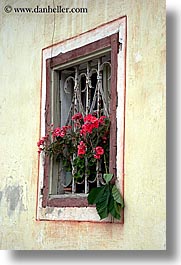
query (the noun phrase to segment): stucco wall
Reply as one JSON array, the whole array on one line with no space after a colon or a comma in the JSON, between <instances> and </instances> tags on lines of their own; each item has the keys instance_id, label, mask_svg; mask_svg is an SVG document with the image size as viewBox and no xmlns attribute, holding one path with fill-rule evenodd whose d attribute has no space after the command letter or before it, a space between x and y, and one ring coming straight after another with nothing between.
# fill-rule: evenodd
<instances>
[{"instance_id":1,"label":"stucco wall","mask_svg":"<svg viewBox=\"0 0 181 265\"><path fill-rule=\"evenodd\" d=\"M8 1L2 0L0 4L1 15L0 20L0 35L1 51L0 62L1 66L0 85L0 119L1 123L0 138L0 249L121 249L166 249L166 221L165 152L165 1L161 0L123 0L61 1L61 5L67 7L88 7L88 14L55 14L55 31L53 37L54 19L54 14L4 13L4 7ZM38 167L38 159L36 143L39 137L40 123L41 54L41 49L52 44L52 36L54 43L58 42L96 27L102 24L125 15L127 16L127 54L125 148L125 179L124 184L125 206L125 214L124 225L116 224L106 224L83 222L74 222L36 221L36 210ZM9 0L7 4L17 7L53 6L52 1L45 0L17 1ZM55 5L60 5L59 1L55 0Z\"/></svg>"}]
</instances>

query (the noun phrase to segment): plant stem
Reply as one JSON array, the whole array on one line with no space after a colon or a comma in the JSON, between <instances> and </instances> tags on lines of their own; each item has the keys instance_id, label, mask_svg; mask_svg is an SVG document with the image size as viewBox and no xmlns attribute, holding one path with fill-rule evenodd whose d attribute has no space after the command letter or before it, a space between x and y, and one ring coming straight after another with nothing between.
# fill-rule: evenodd
<instances>
[{"instance_id":1,"label":"plant stem","mask_svg":"<svg viewBox=\"0 0 181 265\"><path fill-rule=\"evenodd\" d=\"M89 137L90 146L91 144L92 151L94 151L94 148L92 143L91 138L88 134L87 137L88 139Z\"/></svg>"},{"instance_id":2,"label":"plant stem","mask_svg":"<svg viewBox=\"0 0 181 265\"><path fill-rule=\"evenodd\" d=\"M105 166L106 174L108 174L107 164L106 161L106 157L104 153L104 162Z\"/></svg>"}]
</instances>

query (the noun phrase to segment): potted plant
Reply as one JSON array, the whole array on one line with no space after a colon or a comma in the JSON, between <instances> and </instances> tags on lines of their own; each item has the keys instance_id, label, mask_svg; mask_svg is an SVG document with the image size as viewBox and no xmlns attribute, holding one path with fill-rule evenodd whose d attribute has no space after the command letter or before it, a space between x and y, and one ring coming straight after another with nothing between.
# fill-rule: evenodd
<instances>
[{"instance_id":1,"label":"potted plant","mask_svg":"<svg viewBox=\"0 0 181 265\"><path fill-rule=\"evenodd\" d=\"M72 172L75 181L80 182L85 178L85 174L89 178L93 177L96 178L99 172L102 176L101 186L92 188L88 196L88 200L89 204L96 204L97 211L101 219L107 217L109 213L115 218L120 219L120 210L124 207L122 198L115 184L111 182L113 175L108 173L109 149L109 141L110 119L105 116L98 117L96 115L89 114L83 117L82 113L75 113L71 119L71 125L68 125L54 128L52 123L50 127L48 134L40 139L37 144L39 149L38 152L44 152L45 155L52 156L58 160L62 161L63 165L67 172Z\"/></svg>"}]
</instances>

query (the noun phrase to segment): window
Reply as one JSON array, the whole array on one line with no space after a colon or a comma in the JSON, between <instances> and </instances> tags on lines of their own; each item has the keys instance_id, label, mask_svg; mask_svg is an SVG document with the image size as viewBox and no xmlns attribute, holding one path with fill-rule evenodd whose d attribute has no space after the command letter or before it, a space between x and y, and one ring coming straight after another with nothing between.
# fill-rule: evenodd
<instances>
[{"instance_id":1,"label":"window","mask_svg":"<svg viewBox=\"0 0 181 265\"><path fill-rule=\"evenodd\" d=\"M119 81L117 76L120 60L118 53L125 55L125 50L119 31L117 32L81 46L74 49L69 48L69 50L52 57L44 59L46 70L46 76L44 76L44 85L46 88L46 94L44 98L45 105L44 118L44 130L46 134L50 128L50 124L54 124L54 128L65 126L69 127L73 133L76 132L76 120L72 119L75 115L82 115L84 119L90 115L96 119L104 118L107 122L107 128L109 128L109 134L101 141L105 140L105 149L101 159L96 159L96 155L89 166L87 158L81 160L75 151L70 158L70 167L66 164L62 157L57 160L54 155L50 158L45 155L39 163L44 165L40 169L42 177L40 184L40 191L39 210L44 213L44 219L50 215L50 209L55 212L57 217L52 217L47 219L74 220L98 220L91 215L95 214L95 208L89 206L87 200L87 194L93 187L102 185L103 180L101 175L107 170L116 177L120 169L117 166L118 151L117 148L117 134L120 133L117 123L117 118L118 100L119 94L117 88ZM121 36L125 38L125 19L122 20L124 30ZM83 217L81 216L83 212L82 209L90 212ZM124 137L122 130L121 132L122 142ZM121 69L123 75L126 69ZM124 128L124 121L121 127ZM76 161L83 163L76 164ZM64 212L61 217L61 212ZM74 211L73 215L71 211Z\"/></svg>"}]
</instances>

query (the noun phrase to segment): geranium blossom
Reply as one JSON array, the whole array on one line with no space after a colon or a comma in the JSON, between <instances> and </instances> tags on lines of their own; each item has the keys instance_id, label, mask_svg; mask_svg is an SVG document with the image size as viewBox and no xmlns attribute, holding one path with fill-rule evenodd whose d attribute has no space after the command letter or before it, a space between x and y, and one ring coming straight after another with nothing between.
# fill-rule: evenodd
<instances>
[{"instance_id":1,"label":"geranium blossom","mask_svg":"<svg viewBox=\"0 0 181 265\"><path fill-rule=\"evenodd\" d=\"M72 126L68 125L69 126L63 126L61 129L66 132L67 132L67 130L72 128Z\"/></svg>"},{"instance_id":2,"label":"geranium blossom","mask_svg":"<svg viewBox=\"0 0 181 265\"><path fill-rule=\"evenodd\" d=\"M91 175L94 175L96 170L96 160L100 160L99 162L100 170L103 172L107 170L107 166L109 163L104 162L109 159L108 149L109 139L109 120L106 116L102 116L99 118L93 114L89 114L84 117L80 112L72 116L70 123L73 124L73 128L69 125L53 128L53 124L50 125L50 128L47 128L47 135L43 137L37 142L38 148L38 153L44 152L45 154L50 156L52 155L56 157L56 159L60 159L63 163L66 170L76 171L75 174L75 178L85 177L86 172L90 172Z\"/></svg>"},{"instance_id":3,"label":"geranium blossom","mask_svg":"<svg viewBox=\"0 0 181 265\"><path fill-rule=\"evenodd\" d=\"M83 123L82 128L80 132L82 135L86 135L86 133L87 133L91 134L94 128L98 128L99 126L99 119L94 116L90 114L89 114L85 116L84 119L84 125Z\"/></svg>"},{"instance_id":4,"label":"geranium blossom","mask_svg":"<svg viewBox=\"0 0 181 265\"><path fill-rule=\"evenodd\" d=\"M87 122L92 124L93 129L94 128L98 128L99 124L99 119L94 116L90 114L89 113L86 117L85 115L84 122L88 123Z\"/></svg>"},{"instance_id":5,"label":"geranium blossom","mask_svg":"<svg viewBox=\"0 0 181 265\"><path fill-rule=\"evenodd\" d=\"M44 144L44 139L42 137L37 143L38 148L39 147Z\"/></svg>"},{"instance_id":6,"label":"geranium blossom","mask_svg":"<svg viewBox=\"0 0 181 265\"><path fill-rule=\"evenodd\" d=\"M82 154L83 156L86 152L86 145L82 140L78 146L78 156L81 157L82 157Z\"/></svg>"},{"instance_id":7,"label":"geranium blossom","mask_svg":"<svg viewBox=\"0 0 181 265\"><path fill-rule=\"evenodd\" d=\"M108 117L104 116L101 116L99 119L99 123L102 124L104 123L104 120Z\"/></svg>"},{"instance_id":8,"label":"geranium blossom","mask_svg":"<svg viewBox=\"0 0 181 265\"><path fill-rule=\"evenodd\" d=\"M94 154L94 158L96 159L100 159L101 156L97 154Z\"/></svg>"},{"instance_id":9,"label":"geranium blossom","mask_svg":"<svg viewBox=\"0 0 181 265\"><path fill-rule=\"evenodd\" d=\"M43 137L37 142L37 146L39 147L43 145L44 145L45 142L49 137L48 133L47 135Z\"/></svg>"},{"instance_id":10,"label":"geranium blossom","mask_svg":"<svg viewBox=\"0 0 181 265\"><path fill-rule=\"evenodd\" d=\"M62 137L62 138L66 135L67 131L67 130L71 128L71 126L63 126L62 128L58 127L53 130L53 135L54 139L56 137Z\"/></svg>"},{"instance_id":11,"label":"geranium blossom","mask_svg":"<svg viewBox=\"0 0 181 265\"><path fill-rule=\"evenodd\" d=\"M48 133L47 135L41 138L37 143L38 149L38 153L41 153L44 147L45 142L48 140L49 136Z\"/></svg>"},{"instance_id":12,"label":"geranium blossom","mask_svg":"<svg viewBox=\"0 0 181 265\"><path fill-rule=\"evenodd\" d=\"M81 120L83 117L81 113L78 113L72 116L72 120Z\"/></svg>"},{"instance_id":13,"label":"geranium blossom","mask_svg":"<svg viewBox=\"0 0 181 265\"><path fill-rule=\"evenodd\" d=\"M99 119L94 116L90 114L87 115L84 117L84 122L89 122L93 123Z\"/></svg>"},{"instance_id":14,"label":"geranium blossom","mask_svg":"<svg viewBox=\"0 0 181 265\"><path fill-rule=\"evenodd\" d=\"M62 129L58 127L56 128L55 128L53 132L53 136L54 138L57 137L64 137L65 135L64 129L63 131Z\"/></svg>"},{"instance_id":15,"label":"geranium blossom","mask_svg":"<svg viewBox=\"0 0 181 265\"><path fill-rule=\"evenodd\" d=\"M95 148L96 154L101 155L105 154L104 153L104 149L100 146L98 146Z\"/></svg>"},{"instance_id":16,"label":"geranium blossom","mask_svg":"<svg viewBox=\"0 0 181 265\"><path fill-rule=\"evenodd\" d=\"M99 159L100 159L101 155L105 154L104 153L104 149L100 146L97 146L95 149L95 151L94 158Z\"/></svg>"},{"instance_id":17,"label":"geranium blossom","mask_svg":"<svg viewBox=\"0 0 181 265\"><path fill-rule=\"evenodd\" d=\"M81 133L82 135L86 135L86 133L92 133L93 128L94 128L92 124L91 123L87 123L82 125Z\"/></svg>"}]
</instances>

